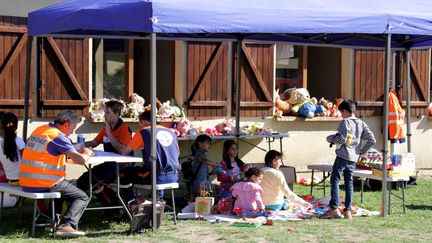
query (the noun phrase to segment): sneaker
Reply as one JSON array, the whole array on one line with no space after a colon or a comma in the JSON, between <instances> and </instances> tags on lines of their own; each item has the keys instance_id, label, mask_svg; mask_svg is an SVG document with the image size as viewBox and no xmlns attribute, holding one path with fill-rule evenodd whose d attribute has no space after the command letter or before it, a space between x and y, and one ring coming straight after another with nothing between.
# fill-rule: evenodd
<instances>
[{"instance_id":1,"label":"sneaker","mask_svg":"<svg viewBox=\"0 0 432 243\"><path fill-rule=\"evenodd\" d=\"M344 217L339 210L340 209L328 209L327 212L326 212L319 217L323 219L338 218L342 218Z\"/></svg>"},{"instance_id":2,"label":"sneaker","mask_svg":"<svg viewBox=\"0 0 432 243\"><path fill-rule=\"evenodd\" d=\"M350 210L348 210L344 212L344 218L347 219L352 219L352 214Z\"/></svg>"},{"instance_id":3,"label":"sneaker","mask_svg":"<svg viewBox=\"0 0 432 243\"><path fill-rule=\"evenodd\" d=\"M54 236L56 237L63 238L68 238L81 237L85 236L85 232L76 230L74 229L70 226L58 226L54 232Z\"/></svg>"}]
</instances>

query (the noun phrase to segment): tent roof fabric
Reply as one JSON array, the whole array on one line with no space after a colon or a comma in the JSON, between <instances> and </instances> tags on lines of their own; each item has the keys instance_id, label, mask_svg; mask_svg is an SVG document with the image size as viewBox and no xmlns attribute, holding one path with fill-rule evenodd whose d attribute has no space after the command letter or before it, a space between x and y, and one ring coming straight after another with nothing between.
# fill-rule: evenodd
<instances>
[{"instance_id":1,"label":"tent roof fabric","mask_svg":"<svg viewBox=\"0 0 432 243\"><path fill-rule=\"evenodd\" d=\"M150 0L65 0L64 2L53 5L29 13L29 34L33 36L43 35L110 36L144 37L149 33L157 33L159 37L189 39L238 39L271 42L288 42L301 44L367 47L377 47L381 48L385 46L385 34L392 33L392 48L418 47L423 48L432 46L432 38L427 35L432 35L432 0L415 0L411 1L401 0L320 0L266 0Z\"/></svg>"}]
</instances>

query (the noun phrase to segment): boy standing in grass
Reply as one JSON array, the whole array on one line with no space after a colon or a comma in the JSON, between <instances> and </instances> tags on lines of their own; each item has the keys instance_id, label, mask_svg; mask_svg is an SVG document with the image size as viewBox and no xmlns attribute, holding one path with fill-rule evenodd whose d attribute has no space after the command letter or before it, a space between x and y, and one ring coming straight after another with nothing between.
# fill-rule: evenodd
<instances>
[{"instance_id":1,"label":"boy standing in grass","mask_svg":"<svg viewBox=\"0 0 432 243\"><path fill-rule=\"evenodd\" d=\"M374 135L369 128L366 123L357 118L354 113L356 108L354 102L351 100L344 100L338 107L344 119L340 123L336 134L327 137L327 142L336 145L336 157L330 179L331 187L331 198L328 211L320 217L325 218L341 218L352 219L351 206L353 195L353 174L356 167L356 162L361 155L365 155L367 152L376 142ZM345 198L345 204L344 215L342 215L338 208L339 200L339 183L342 172L344 177L346 197ZM362 141L367 141L362 147Z\"/></svg>"}]
</instances>

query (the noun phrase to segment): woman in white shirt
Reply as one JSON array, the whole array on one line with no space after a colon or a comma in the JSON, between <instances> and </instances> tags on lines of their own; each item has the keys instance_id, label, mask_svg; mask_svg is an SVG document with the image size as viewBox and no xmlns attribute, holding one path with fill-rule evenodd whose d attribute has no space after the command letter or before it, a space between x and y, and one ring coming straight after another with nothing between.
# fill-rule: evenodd
<instances>
[{"instance_id":1,"label":"woman in white shirt","mask_svg":"<svg viewBox=\"0 0 432 243\"><path fill-rule=\"evenodd\" d=\"M3 115L1 123L1 132L4 137L0 137L0 161L3 166L7 179L10 185L19 185L18 178L18 172L19 166L21 162L21 158L22 152L25 146L24 142L21 138L17 136L16 132L18 123L18 119L15 114L8 112Z\"/></svg>"}]
</instances>

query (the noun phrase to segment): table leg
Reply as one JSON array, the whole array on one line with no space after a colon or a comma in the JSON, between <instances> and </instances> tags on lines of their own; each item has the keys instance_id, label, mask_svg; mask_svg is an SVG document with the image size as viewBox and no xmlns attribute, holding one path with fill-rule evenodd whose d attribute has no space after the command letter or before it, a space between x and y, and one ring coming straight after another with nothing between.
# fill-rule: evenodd
<instances>
[{"instance_id":1,"label":"table leg","mask_svg":"<svg viewBox=\"0 0 432 243\"><path fill-rule=\"evenodd\" d=\"M19 221L21 224L22 220L22 213L23 209L24 197L19 197Z\"/></svg>"},{"instance_id":2,"label":"table leg","mask_svg":"<svg viewBox=\"0 0 432 243\"><path fill-rule=\"evenodd\" d=\"M55 204L54 199L50 199L51 205L52 223L53 233L56 229L56 219L55 208Z\"/></svg>"},{"instance_id":3,"label":"table leg","mask_svg":"<svg viewBox=\"0 0 432 243\"><path fill-rule=\"evenodd\" d=\"M282 139L284 138L280 137L279 139L280 145L280 151L282 154ZM281 161L282 165L284 165L283 158L283 157L282 155Z\"/></svg>"},{"instance_id":4,"label":"table leg","mask_svg":"<svg viewBox=\"0 0 432 243\"><path fill-rule=\"evenodd\" d=\"M325 171L323 171L323 188L324 198L326 195L326 180ZM311 182L312 184L314 180L313 176L312 175Z\"/></svg>"},{"instance_id":5,"label":"table leg","mask_svg":"<svg viewBox=\"0 0 432 243\"><path fill-rule=\"evenodd\" d=\"M405 194L405 187L406 183L404 180L402 183L402 196L403 210L404 214L406 213L406 209Z\"/></svg>"},{"instance_id":6,"label":"table leg","mask_svg":"<svg viewBox=\"0 0 432 243\"><path fill-rule=\"evenodd\" d=\"M34 206L33 215L32 226L31 237L33 237L35 233L35 225L37 217L37 200L34 200Z\"/></svg>"},{"instance_id":7,"label":"table leg","mask_svg":"<svg viewBox=\"0 0 432 243\"><path fill-rule=\"evenodd\" d=\"M392 194L391 189L392 191L391 187L392 187L391 183L387 183L387 188L389 188L388 192L389 192L388 207L388 215L392 214L391 213L391 192Z\"/></svg>"},{"instance_id":8,"label":"table leg","mask_svg":"<svg viewBox=\"0 0 432 243\"><path fill-rule=\"evenodd\" d=\"M90 163L87 168L87 166L85 166L88 170L89 174L89 184L88 195L89 199L88 199L85 209L81 212L80 219L86 210L91 201L93 195L92 188L92 169L91 171L92 167ZM76 226L76 229L78 229L78 223Z\"/></svg>"},{"instance_id":9,"label":"table leg","mask_svg":"<svg viewBox=\"0 0 432 243\"><path fill-rule=\"evenodd\" d=\"M1 201L0 206L0 221L2 221L2 214L3 210L1 209L3 209L4 197L4 192L1 192L1 194L0 198L1 196L0 201Z\"/></svg>"},{"instance_id":10,"label":"table leg","mask_svg":"<svg viewBox=\"0 0 432 243\"><path fill-rule=\"evenodd\" d=\"M129 211L122 198L121 199L120 190L120 184L119 169L119 165L120 164L116 163L116 170L117 180L116 184L117 190L117 196L121 204L128 216L131 221L132 221L132 216Z\"/></svg>"},{"instance_id":11,"label":"table leg","mask_svg":"<svg viewBox=\"0 0 432 243\"><path fill-rule=\"evenodd\" d=\"M365 179L361 178L360 181L361 179L361 202L363 205L363 197L364 185Z\"/></svg>"},{"instance_id":12,"label":"table leg","mask_svg":"<svg viewBox=\"0 0 432 243\"><path fill-rule=\"evenodd\" d=\"M313 190L313 183L311 183L310 188L310 195L314 195L312 194ZM314 175L314 169L312 169L312 179Z\"/></svg>"}]
</instances>

